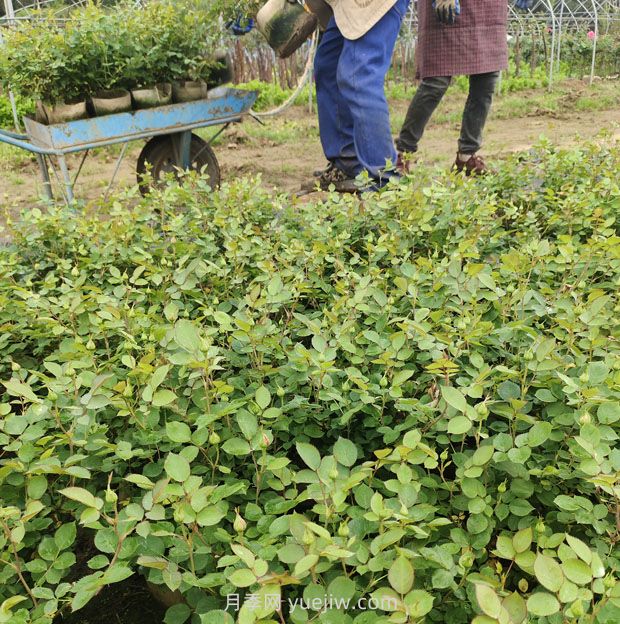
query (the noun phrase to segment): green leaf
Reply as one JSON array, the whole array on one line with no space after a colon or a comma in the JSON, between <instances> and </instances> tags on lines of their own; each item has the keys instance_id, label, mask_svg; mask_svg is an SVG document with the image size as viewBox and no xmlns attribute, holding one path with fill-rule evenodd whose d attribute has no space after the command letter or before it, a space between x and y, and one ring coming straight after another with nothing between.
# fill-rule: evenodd
<instances>
[{"instance_id":1,"label":"green leaf","mask_svg":"<svg viewBox=\"0 0 620 624\"><path fill-rule=\"evenodd\" d=\"M167 609L163 622L166 624L182 624L187 621L191 614L191 610L189 606L183 603L174 605Z\"/></svg>"},{"instance_id":2,"label":"green leaf","mask_svg":"<svg viewBox=\"0 0 620 624\"><path fill-rule=\"evenodd\" d=\"M175 421L166 423L166 435L171 440L178 443L186 443L191 441L191 429L186 423Z\"/></svg>"},{"instance_id":3,"label":"green leaf","mask_svg":"<svg viewBox=\"0 0 620 624\"><path fill-rule=\"evenodd\" d=\"M466 413L468 404L465 397L461 391L454 387L450 386L441 386L441 390L442 396L447 403L461 413Z\"/></svg>"},{"instance_id":4,"label":"green leaf","mask_svg":"<svg viewBox=\"0 0 620 624\"><path fill-rule=\"evenodd\" d=\"M598 421L602 424L609 425L616 423L620 418L620 402L615 402L603 403L598 407L597 412L597 417Z\"/></svg>"},{"instance_id":5,"label":"green leaf","mask_svg":"<svg viewBox=\"0 0 620 624\"><path fill-rule=\"evenodd\" d=\"M327 594L335 600L350 601L353 597L356 590L356 585L354 581L344 576L338 576L330 583L327 590Z\"/></svg>"},{"instance_id":6,"label":"green leaf","mask_svg":"<svg viewBox=\"0 0 620 624\"><path fill-rule=\"evenodd\" d=\"M246 410L241 410L236 414L237 421L241 430L244 436L247 440L251 440L258 430L258 425L256 416L252 414Z\"/></svg>"},{"instance_id":7,"label":"green leaf","mask_svg":"<svg viewBox=\"0 0 620 624\"><path fill-rule=\"evenodd\" d=\"M93 557L87 562L88 567L92 570L97 570L109 567L109 559L105 555L101 554Z\"/></svg>"},{"instance_id":8,"label":"green leaf","mask_svg":"<svg viewBox=\"0 0 620 624\"><path fill-rule=\"evenodd\" d=\"M394 386L400 386L411 377L412 377L415 371L413 370L400 370L394 374L392 382Z\"/></svg>"},{"instance_id":9,"label":"green leaf","mask_svg":"<svg viewBox=\"0 0 620 624\"><path fill-rule=\"evenodd\" d=\"M124 480L137 485L141 488L149 490L153 488L154 484L149 478L141 474L132 474L125 477L124 476Z\"/></svg>"},{"instance_id":10,"label":"green leaf","mask_svg":"<svg viewBox=\"0 0 620 624\"><path fill-rule=\"evenodd\" d=\"M316 565L319 560L319 556L315 554L308 554L298 561L295 566L293 574L297 577L305 574L309 570Z\"/></svg>"},{"instance_id":11,"label":"green leaf","mask_svg":"<svg viewBox=\"0 0 620 624\"><path fill-rule=\"evenodd\" d=\"M552 424L548 422L537 422L528 432L527 436L528 438L528 445L531 447L535 447L544 443L550 436L552 429Z\"/></svg>"},{"instance_id":12,"label":"green leaf","mask_svg":"<svg viewBox=\"0 0 620 624\"><path fill-rule=\"evenodd\" d=\"M339 437L336 443L335 443L333 452L336 460L343 466L350 467L354 465L357 459L358 455L357 449L354 443L347 439Z\"/></svg>"},{"instance_id":13,"label":"green leaf","mask_svg":"<svg viewBox=\"0 0 620 624\"><path fill-rule=\"evenodd\" d=\"M316 471L319 467L321 462L321 458L318 450L313 445L306 443L298 442L296 444L296 448L299 455L309 468Z\"/></svg>"},{"instance_id":14,"label":"green leaf","mask_svg":"<svg viewBox=\"0 0 620 624\"><path fill-rule=\"evenodd\" d=\"M149 568L163 570L168 567L169 563L165 558L159 557L142 555L137 558L137 564Z\"/></svg>"},{"instance_id":15,"label":"green leaf","mask_svg":"<svg viewBox=\"0 0 620 624\"><path fill-rule=\"evenodd\" d=\"M59 493L71 499L93 508L97 509L101 509L103 502L100 498L97 498L84 488L76 487L69 487L58 491Z\"/></svg>"},{"instance_id":16,"label":"green leaf","mask_svg":"<svg viewBox=\"0 0 620 624\"><path fill-rule=\"evenodd\" d=\"M558 598L562 603L573 602L578 599L580 588L573 583L565 579L560 590L558 594Z\"/></svg>"},{"instance_id":17,"label":"green leaf","mask_svg":"<svg viewBox=\"0 0 620 624\"><path fill-rule=\"evenodd\" d=\"M231 614L226 612L222 610L211 610L206 613L198 614L199 618L200 624L234 624L234 620Z\"/></svg>"},{"instance_id":18,"label":"green leaf","mask_svg":"<svg viewBox=\"0 0 620 624\"><path fill-rule=\"evenodd\" d=\"M98 521L100 517L100 513L97 509L89 507L85 507L80 516L80 524L83 526L88 526Z\"/></svg>"},{"instance_id":19,"label":"green leaf","mask_svg":"<svg viewBox=\"0 0 620 624\"><path fill-rule=\"evenodd\" d=\"M199 347L201 343L199 330L190 320L182 319L175 323L174 334L174 340L179 347L191 353L195 352Z\"/></svg>"},{"instance_id":20,"label":"green leaf","mask_svg":"<svg viewBox=\"0 0 620 624\"><path fill-rule=\"evenodd\" d=\"M47 490L48 484L47 478L43 475L35 475L30 477L28 481L27 492L28 496L33 499L40 499Z\"/></svg>"},{"instance_id":21,"label":"green leaf","mask_svg":"<svg viewBox=\"0 0 620 624\"><path fill-rule=\"evenodd\" d=\"M281 562L288 564L295 564L305 556L305 551L299 544L289 543L279 549L277 555Z\"/></svg>"},{"instance_id":22,"label":"green leaf","mask_svg":"<svg viewBox=\"0 0 620 624\"><path fill-rule=\"evenodd\" d=\"M240 438L231 438L225 442L222 446L222 450L226 453L230 455L239 456L243 456L248 455L251 451L250 446L247 441Z\"/></svg>"},{"instance_id":23,"label":"green leaf","mask_svg":"<svg viewBox=\"0 0 620 624\"><path fill-rule=\"evenodd\" d=\"M406 595L404 602L408 614L415 619L424 617L427 614L433 609L434 597L429 592L422 590L413 590Z\"/></svg>"},{"instance_id":24,"label":"green leaf","mask_svg":"<svg viewBox=\"0 0 620 624\"><path fill-rule=\"evenodd\" d=\"M480 583L476 583L475 586L476 599L481 610L490 617L498 619L502 609L501 601L494 589L487 585Z\"/></svg>"},{"instance_id":25,"label":"green leaf","mask_svg":"<svg viewBox=\"0 0 620 624\"><path fill-rule=\"evenodd\" d=\"M592 562L592 552L588 546L582 541L574 537L567 534L566 536L566 540L568 544L575 554L587 564L590 565Z\"/></svg>"},{"instance_id":26,"label":"green leaf","mask_svg":"<svg viewBox=\"0 0 620 624\"><path fill-rule=\"evenodd\" d=\"M23 596L13 596L3 601L0 605L0 622L9 622L9 618L11 617L11 609L23 601L27 600L27 598Z\"/></svg>"},{"instance_id":27,"label":"green leaf","mask_svg":"<svg viewBox=\"0 0 620 624\"><path fill-rule=\"evenodd\" d=\"M168 477L179 482L184 482L190 475L191 470L189 462L183 456L173 453L169 453L164 463L164 468Z\"/></svg>"},{"instance_id":28,"label":"green leaf","mask_svg":"<svg viewBox=\"0 0 620 624\"><path fill-rule=\"evenodd\" d=\"M514 592L502 600L502 608L508 613L510 620L510 624L523 624L527 618L527 606L525 600L516 592Z\"/></svg>"},{"instance_id":29,"label":"green leaf","mask_svg":"<svg viewBox=\"0 0 620 624\"><path fill-rule=\"evenodd\" d=\"M492 444L487 444L477 449L471 459L473 465L479 466L483 466L487 464L491 459L493 455L495 450Z\"/></svg>"},{"instance_id":30,"label":"green leaf","mask_svg":"<svg viewBox=\"0 0 620 624\"><path fill-rule=\"evenodd\" d=\"M553 595L546 592L538 592L530 596L527 602L527 607L529 614L541 617L553 615L560 610L560 603Z\"/></svg>"},{"instance_id":31,"label":"green leaf","mask_svg":"<svg viewBox=\"0 0 620 624\"><path fill-rule=\"evenodd\" d=\"M170 390L163 389L155 392L152 400L152 404L157 407L164 406L168 405L176 400L176 394Z\"/></svg>"},{"instance_id":32,"label":"green leaf","mask_svg":"<svg viewBox=\"0 0 620 624\"><path fill-rule=\"evenodd\" d=\"M570 559L562 563L562 569L566 577L572 582L578 585L586 585L592 581L593 575L590 566L580 559Z\"/></svg>"},{"instance_id":33,"label":"green leaf","mask_svg":"<svg viewBox=\"0 0 620 624\"><path fill-rule=\"evenodd\" d=\"M197 515L196 519L197 523L201 526L213 526L219 524L226 514L217 506L213 505L205 508L200 511Z\"/></svg>"},{"instance_id":34,"label":"green leaf","mask_svg":"<svg viewBox=\"0 0 620 624\"><path fill-rule=\"evenodd\" d=\"M117 563L113 567L109 568L105 571L103 575L102 580L106 585L121 582L132 576L134 574L134 570L129 566Z\"/></svg>"},{"instance_id":35,"label":"green leaf","mask_svg":"<svg viewBox=\"0 0 620 624\"><path fill-rule=\"evenodd\" d=\"M458 416L449 420L448 427L448 433L456 435L460 435L466 433L471 429L472 423L467 417L463 416Z\"/></svg>"},{"instance_id":36,"label":"green leaf","mask_svg":"<svg viewBox=\"0 0 620 624\"><path fill-rule=\"evenodd\" d=\"M547 589L553 592L558 592L564 581L564 577L561 566L551 557L539 553L536 557L534 564L534 569L537 580Z\"/></svg>"},{"instance_id":37,"label":"green leaf","mask_svg":"<svg viewBox=\"0 0 620 624\"><path fill-rule=\"evenodd\" d=\"M256 583L257 579L253 572L248 569L239 569L234 571L228 579L235 587L248 587Z\"/></svg>"},{"instance_id":38,"label":"green leaf","mask_svg":"<svg viewBox=\"0 0 620 624\"><path fill-rule=\"evenodd\" d=\"M388 572L388 580L390 584L399 594L404 595L412 588L414 580L414 571L413 567L408 559L402 555L399 555L392 564Z\"/></svg>"},{"instance_id":39,"label":"green leaf","mask_svg":"<svg viewBox=\"0 0 620 624\"><path fill-rule=\"evenodd\" d=\"M42 401L35 395L30 386L16 379L12 378L10 381L1 382L6 388L10 395L22 397L32 402L39 403Z\"/></svg>"},{"instance_id":40,"label":"green leaf","mask_svg":"<svg viewBox=\"0 0 620 624\"><path fill-rule=\"evenodd\" d=\"M64 524L60 527L57 530L54 537L54 541L60 550L67 550L75 541L77 532L75 522Z\"/></svg>"},{"instance_id":41,"label":"green leaf","mask_svg":"<svg viewBox=\"0 0 620 624\"><path fill-rule=\"evenodd\" d=\"M255 400L259 407L264 410L270 405L271 401L271 395L267 387L262 386L257 389L255 396Z\"/></svg>"},{"instance_id":42,"label":"green leaf","mask_svg":"<svg viewBox=\"0 0 620 624\"><path fill-rule=\"evenodd\" d=\"M515 552L520 553L524 552L529 549L532 542L533 534L531 526L517 532L513 537L513 544Z\"/></svg>"},{"instance_id":43,"label":"green leaf","mask_svg":"<svg viewBox=\"0 0 620 624\"><path fill-rule=\"evenodd\" d=\"M247 548L239 544L231 544L231 549L241 560L244 564L250 568L254 566L256 559L253 553Z\"/></svg>"},{"instance_id":44,"label":"green leaf","mask_svg":"<svg viewBox=\"0 0 620 624\"><path fill-rule=\"evenodd\" d=\"M500 557L510 560L514 559L516 552L514 548L513 540L507 536L503 535L498 536L496 544L496 550Z\"/></svg>"}]
</instances>

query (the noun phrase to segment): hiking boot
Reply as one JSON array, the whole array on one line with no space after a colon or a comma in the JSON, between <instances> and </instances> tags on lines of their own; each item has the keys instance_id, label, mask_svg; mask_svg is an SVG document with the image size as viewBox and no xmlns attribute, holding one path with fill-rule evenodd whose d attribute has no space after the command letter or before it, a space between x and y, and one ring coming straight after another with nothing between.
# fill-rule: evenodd
<instances>
[{"instance_id":1,"label":"hiking boot","mask_svg":"<svg viewBox=\"0 0 620 624\"><path fill-rule=\"evenodd\" d=\"M354 177L352 177L344 171L336 166L331 162L328 167L320 173L318 177L302 186L302 190L307 191L315 191L317 187L321 190L326 191L333 185L336 192L345 193L357 193L360 191L359 184Z\"/></svg>"},{"instance_id":2,"label":"hiking boot","mask_svg":"<svg viewBox=\"0 0 620 624\"><path fill-rule=\"evenodd\" d=\"M324 169L319 170L315 170L313 173L313 177L318 178L322 176L327 174L334 169L335 165L333 162L329 161L327 165Z\"/></svg>"},{"instance_id":3,"label":"hiking boot","mask_svg":"<svg viewBox=\"0 0 620 624\"><path fill-rule=\"evenodd\" d=\"M471 155L468 160L462 161L459 157L458 152L453 168L458 174L462 172L467 176L487 175L490 171L481 157L475 154Z\"/></svg>"}]
</instances>

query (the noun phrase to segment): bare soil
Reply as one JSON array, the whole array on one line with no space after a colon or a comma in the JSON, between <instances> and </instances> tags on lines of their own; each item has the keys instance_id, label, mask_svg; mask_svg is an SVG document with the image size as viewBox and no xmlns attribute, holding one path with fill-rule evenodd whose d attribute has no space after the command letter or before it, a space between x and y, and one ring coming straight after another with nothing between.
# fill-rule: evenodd
<instances>
[{"instance_id":1,"label":"bare soil","mask_svg":"<svg viewBox=\"0 0 620 624\"><path fill-rule=\"evenodd\" d=\"M281 116L265 119L265 126L260 126L250 117L242 124L228 129L215 143L214 148L221 166L223 180L230 180L236 177L260 174L263 185L287 192L296 192L302 183L310 179L313 171L325 165L319 140L316 114L305 107L292 107ZM595 139L603 131L613 140L620 140L620 106L607 110L581 111L572 106L573 97L569 94L558 111L535 107L527 111L527 116L503 118L510 114L509 101L503 105L500 97L496 101L497 114L492 114L485 132L486 141L483 152L490 163L511 153L527 150L543 136L558 146L570 146ZM42 190L35 160L16 150L0 160L0 206L8 207L13 214L34 205ZM447 166L453 162L459 129L458 121L441 121L441 119L458 119L465 95L454 94L443 102L436 116L440 121L430 123L418 154L420 163ZM102 195L114 170L119 147L98 150L89 156L84 165L76 189L76 194L80 199L90 200ZM135 164L143 142L136 142L130 145L117 177L116 189L136 184ZM409 102L398 100L391 103L394 127L398 129L404 117ZM79 165L80 155L69 157L69 166L75 171ZM517 94L520 98L540 97L540 92Z\"/></svg>"}]
</instances>

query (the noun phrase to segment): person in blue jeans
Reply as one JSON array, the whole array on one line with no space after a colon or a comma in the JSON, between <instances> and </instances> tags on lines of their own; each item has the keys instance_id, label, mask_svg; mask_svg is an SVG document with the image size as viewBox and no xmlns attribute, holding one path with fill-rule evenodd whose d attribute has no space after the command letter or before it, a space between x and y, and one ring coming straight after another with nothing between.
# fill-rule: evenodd
<instances>
[{"instance_id":1,"label":"person in blue jeans","mask_svg":"<svg viewBox=\"0 0 620 624\"><path fill-rule=\"evenodd\" d=\"M397 156L391 132L389 110L384 89L385 77L390 66L395 43L404 17L409 5L409 0L325 0L334 11L326 25L315 58L315 70L320 138L328 164L311 186L327 189L332 183L339 192L358 192L359 186L354 178L364 171L371 177L373 189L384 185L390 177L399 175L393 171Z\"/></svg>"}]
</instances>

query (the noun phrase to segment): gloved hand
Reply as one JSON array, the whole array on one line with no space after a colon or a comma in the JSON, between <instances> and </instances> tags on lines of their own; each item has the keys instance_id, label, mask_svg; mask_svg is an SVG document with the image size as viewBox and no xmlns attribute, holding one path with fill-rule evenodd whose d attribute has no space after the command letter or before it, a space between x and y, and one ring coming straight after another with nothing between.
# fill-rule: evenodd
<instances>
[{"instance_id":1,"label":"gloved hand","mask_svg":"<svg viewBox=\"0 0 620 624\"><path fill-rule=\"evenodd\" d=\"M526 11L532 8L534 4L534 0L515 0L515 7L521 10Z\"/></svg>"},{"instance_id":2,"label":"gloved hand","mask_svg":"<svg viewBox=\"0 0 620 624\"><path fill-rule=\"evenodd\" d=\"M254 25L254 20L251 18L243 18L242 16L238 16L236 19L231 21L226 24L226 27L231 30L232 33L237 36L242 36L248 33L253 29Z\"/></svg>"},{"instance_id":3,"label":"gloved hand","mask_svg":"<svg viewBox=\"0 0 620 624\"><path fill-rule=\"evenodd\" d=\"M457 16L461 14L460 5L459 0L434 0L432 5L437 15L438 20L443 24L450 25L454 24Z\"/></svg>"}]
</instances>

